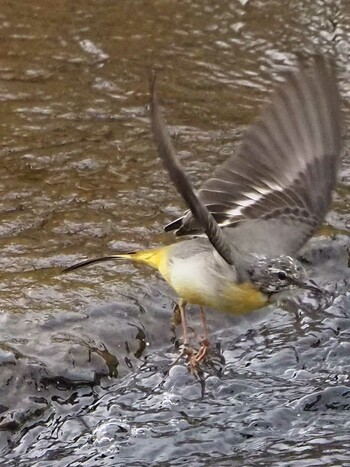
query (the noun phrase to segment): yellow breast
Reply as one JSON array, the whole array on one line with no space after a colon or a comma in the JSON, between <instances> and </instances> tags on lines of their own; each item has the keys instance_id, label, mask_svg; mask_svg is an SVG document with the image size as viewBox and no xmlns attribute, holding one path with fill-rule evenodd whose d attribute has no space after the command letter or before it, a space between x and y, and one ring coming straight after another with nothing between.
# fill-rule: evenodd
<instances>
[{"instance_id":1,"label":"yellow breast","mask_svg":"<svg viewBox=\"0 0 350 467\"><path fill-rule=\"evenodd\" d=\"M250 283L243 283L239 284L235 283L235 276L228 266L226 273L214 271L208 264L208 260L212 256L204 254L193 259L192 255L179 257L171 255L173 244L157 249L145 250L120 256L134 261L144 263L157 269L182 299L191 304L196 304L212 308L216 310L238 315L260 308L266 305L268 301L267 296L263 294ZM170 254L171 260L168 259Z\"/></svg>"},{"instance_id":2,"label":"yellow breast","mask_svg":"<svg viewBox=\"0 0 350 467\"><path fill-rule=\"evenodd\" d=\"M268 297L257 289L250 283L243 283L239 284L230 284L226 285L223 295L218 301L221 308L217 308L221 311L227 312L235 315L242 314L264 307L268 304Z\"/></svg>"},{"instance_id":3,"label":"yellow breast","mask_svg":"<svg viewBox=\"0 0 350 467\"><path fill-rule=\"evenodd\" d=\"M180 297L189 303L201 305L232 314L243 314L266 305L268 300L267 296L262 293L249 283L243 283L239 284L235 283L235 275L229 274L232 272L228 267L227 275L218 274L203 261L196 261L184 259L173 259L170 269L163 275Z\"/></svg>"},{"instance_id":4,"label":"yellow breast","mask_svg":"<svg viewBox=\"0 0 350 467\"><path fill-rule=\"evenodd\" d=\"M212 308L216 310L236 315L244 314L263 307L268 304L268 297L248 283L236 284L232 283L226 285L221 292L210 288L210 285L207 284L207 289L200 290L194 285L192 288L190 283L185 286L179 286L176 283L174 288L180 297L184 299L186 302Z\"/></svg>"}]
</instances>

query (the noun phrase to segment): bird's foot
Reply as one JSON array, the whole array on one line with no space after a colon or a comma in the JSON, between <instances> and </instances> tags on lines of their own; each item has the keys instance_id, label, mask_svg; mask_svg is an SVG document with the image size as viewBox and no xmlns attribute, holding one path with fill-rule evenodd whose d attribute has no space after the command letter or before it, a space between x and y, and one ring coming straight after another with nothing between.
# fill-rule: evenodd
<instances>
[{"instance_id":1,"label":"bird's foot","mask_svg":"<svg viewBox=\"0 0 350 467\"><path fill-rule=\"evenodd\" d=\"M198 364L203 361L204 361L208 353L209 347L210 347L210 343L208 339L203 339L202 343L201 341L201 346L194 356L196 363Z\"/></svg>"},{"instance_id":2,"label":"bird's foot","mask_svg":"<svg viewBox=\"0 0 350 467\"><path fill-rule=\"evenodd\" d=\"M208 353L209 347L210 347L210 343L208 339L204 339L201 343L201 345L198 351L196 350L188 344L184 344L183 348L177 360L178 362L181 357L187 357L187 364L191 374L198 375L198 370L199 364L204 361Z\"/></svg>"}]
</instances>

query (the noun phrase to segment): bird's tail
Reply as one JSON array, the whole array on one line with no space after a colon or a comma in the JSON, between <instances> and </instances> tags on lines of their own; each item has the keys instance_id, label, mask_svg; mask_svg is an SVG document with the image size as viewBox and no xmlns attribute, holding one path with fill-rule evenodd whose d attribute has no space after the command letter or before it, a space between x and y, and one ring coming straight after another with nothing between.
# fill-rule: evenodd
<instances>
[{"instance_id":1,"label":"bird's tail","mask_svg":"<svg viewBox=\"0 0 350 467\"><path fill-rule=\"evenodd\" d=\"M67 273L80 268L88 266L94 264L107 261L116 260L130 260L134 262L141 263L148 265L162 272L163 266L165 263L167 256L167 251L168 247L162 247L160 248L143 250L120 254L116 254L87 260L73 265L63 270L63 273Z\"/></svg>"}]
</instances>

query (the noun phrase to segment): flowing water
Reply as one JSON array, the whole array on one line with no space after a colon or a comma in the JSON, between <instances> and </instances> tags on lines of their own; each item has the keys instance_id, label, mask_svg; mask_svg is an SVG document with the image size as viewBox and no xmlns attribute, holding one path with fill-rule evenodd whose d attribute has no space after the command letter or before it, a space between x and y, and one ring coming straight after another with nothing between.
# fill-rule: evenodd
<instances>
[{"instance_id":1,"label":"flowing water","mask_svg":"<svg viewBox=\"0 0 350 467\"><path fill-rule=\"evenodd\" d=\"M345 123L350 121L349 3L335 0L216 0L144 0L2 1L0 13L0 100L1 104L0 145L1 222L0 227L0 465L5 466L113 466L117 465L266 466L350 465L350 371L349 205L350 167L345 150L335 201L321 236L314 239L303 253L312 275L330 293L321 300L300 292L281 308L272 307L239 319L213 312L208 314L215 354L200 381L191 375L182 361L174 366L180 332L170 324L175 295L152 270L121 263L109 263L61 276L61 269L83 258L170 243L174 238L162 232L163 225L181 213L184 208L162 169L150 137L148 107L148 81L151 68L158 69L159 96L179 155L196 186L236 148L245 127L251 122L281 71L294 63L298 54L307 55L316 50L337 54ZM189 315L194 329L199 324L195 307Z\"/></svg>"}]
</instances>

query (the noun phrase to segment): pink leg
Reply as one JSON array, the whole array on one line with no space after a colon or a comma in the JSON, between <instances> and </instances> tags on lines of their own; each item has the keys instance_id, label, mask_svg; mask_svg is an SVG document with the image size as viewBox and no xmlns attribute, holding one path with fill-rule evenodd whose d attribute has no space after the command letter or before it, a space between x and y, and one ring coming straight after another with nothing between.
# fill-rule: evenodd
<instances>
[{"instance_id":1,"label":"pink leg","mask_svg":"<svg viewBox=\"0 0 350 467\"><path fill-rule=\"evenodd\" d=\"M182 299L180 299L178 304L180 311L181 321L183 332L183 344L184 346L188 346L189 342L188 335L187 321L186 310L186 303L187 302Z\"/></svg>"},{"instance_id":2,"label":"pink leg","mask_svg":"<svg viewBox=\"0 0 350 467\"><path fill-rule=\"evenodd\" d=\"M204 310L202 306L200 306L200 310L201 320L203 327L205 335L204 340L204 342L207 342L209 346L209 335L207 323L206 316Z\"/></svg>"},{"instance_id":3,"label":"pink leg","mask_svg":"<svg viewBox=\"0 0 350 467\"><path fill-rule=\"evenodd\" d=\"M205 336L201 344L201 346L197 353L194 355L192 357L191 367L195 368L198 363L199 363L205 359L208 352L208 349L210 345L208 328L205 313L202 306L200 306L200 311L201 319L204 330Z\"/></svg>"},{"instance_id":4,"label":"pink leg","mask_svg":"<svg viewBox=\"0 0 350 467\"><path fill-rule=\"evenodd\" d=\"M180 299L178 305L180 312L181 320L183 331L183 344L184 348L180 355L175 363L182 357L186 355L188 359L188 365L190 370L192 374L197 374L197 367L200 362L204 360L207 354L210 343L209 338L208 328L206 320L205 313L202 306L200 306L200 314L205 336L201 344L200 349L196 352L191 348L189 344L188 331L186 311L186 302L182 299Z\"/></svg>"}]
</instances>

